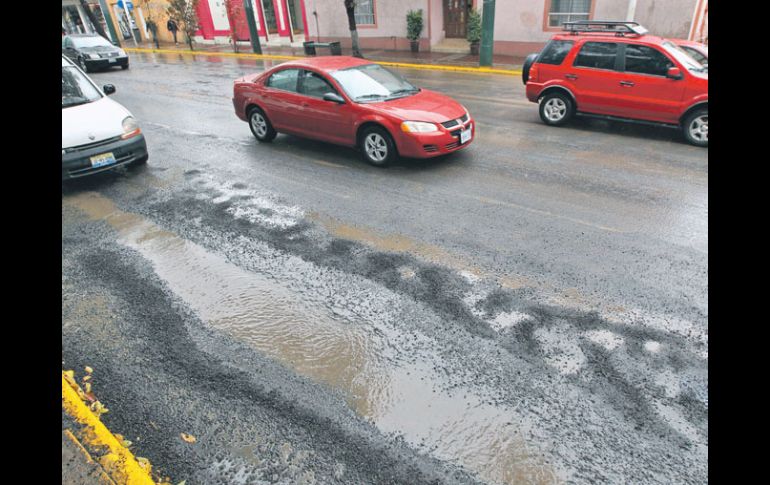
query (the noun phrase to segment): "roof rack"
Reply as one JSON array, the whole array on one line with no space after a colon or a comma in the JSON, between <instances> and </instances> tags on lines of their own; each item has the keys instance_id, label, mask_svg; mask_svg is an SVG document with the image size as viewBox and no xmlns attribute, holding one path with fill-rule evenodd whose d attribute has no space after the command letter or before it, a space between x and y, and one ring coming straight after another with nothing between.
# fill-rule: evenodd
<instances>
[{"instance_id":1,"label":"roof rack","mask_svg":"<svg viewBox=\"0 0 770 485\"><path fill-rule=\"evenodd\" d=\"M573 35L577 35L582 32L589 33L613 33L617 36L633 35L640 36L648 33L648 30L636 22L622 21L591 21L586 20L582 21L575 21L562 23L564 30L569 32Z\"/></svg>"}]
</instances>

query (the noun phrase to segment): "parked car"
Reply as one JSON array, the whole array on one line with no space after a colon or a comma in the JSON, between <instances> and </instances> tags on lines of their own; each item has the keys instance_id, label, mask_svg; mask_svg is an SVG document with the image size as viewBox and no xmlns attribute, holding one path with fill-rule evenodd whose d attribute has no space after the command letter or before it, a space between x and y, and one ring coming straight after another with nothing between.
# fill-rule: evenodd
<instances>
[{"instance_id":1,"label":"parked car","mask_svg":"<svg viewBox=\"0 0 770 485\"><path fill-rule=\"evenodd\" d=\"M81 177L128 164L137 165L147 163L148 154L145 140L137 121L127 109L106 96L115 92L115 86L106 83L101 90L91 79L69 60L62 55L62 180Z\"/></svg>"},{"instance_id":2,"label":"parked car","mask_svg":"<svg viewBox=\"0 0 770 485\"><path fill-rule=\"evenodd\" d=\"M546 125L562 126L577 114L650 123L680 128L688 142L698 146L708 146L708 76L707 69L677 47L672 41L659 37L648 35L646 29L634 22L579 21L565 23L565 33L555 34L539 54L528 57L523 72L527 98L531 101L539 104L540 117Z\"/></svg>"},{"instance_id":3,"label":"parked car","mask_svg":"<svg viewBox=\"0 0 770 485\"><path fill-rule=\"evenodd\" d=\"M708 46L702 43L681 39L670 39L674 43L705 67L708 67Z\"/></svg>"},{"instance_id":4,"label":"parked car","mask_svg":"<svg viewBox=\"0 0 770 485\"><path fill-rule=\"evenodd\" d=\"M73 34L62 37L62 54L66 56L80 67L83 71L88 72L98 69L104 69L119 66L123 69L129 69L129 59L127 53L122 49L114 45L103 37L97 34Z\"/></svg>"},{"instance_id":5,"label":"parked car","mask_svg":"<svg viewBox=\"0 0 770 485\"><path fill-rule=\"evenodd\" d=\"M416 87L398 75L379 65L359 58L343 56L326 56L284 63L263 73L246 76L235 80L233 102L238 118L248 122L255 137L261 142L269 142L280 132L352 147L359 147L365 160L375 166L384 166L399 157L428 158L450 153L466 147L475 137L474 120L462 105L445 95Z\"/></svg>"}]
</instances>

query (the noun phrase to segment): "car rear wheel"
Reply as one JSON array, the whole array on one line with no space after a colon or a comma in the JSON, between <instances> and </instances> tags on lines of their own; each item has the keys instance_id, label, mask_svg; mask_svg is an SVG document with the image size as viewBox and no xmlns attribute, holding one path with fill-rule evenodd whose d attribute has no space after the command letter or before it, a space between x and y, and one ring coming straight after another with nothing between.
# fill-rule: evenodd
<instances>
[{"instance_id":1,"label":"car rear wheel","mask_svg":"<svg viewBox=\"0 0 770 485\"><path fill-rule=\"evenodd\" d=\"M697 146L708 147L708 109L706 108L696 110L685 118L682 126L685 137L689 143Z\"/></svg>"},{"instance_id":2,"label":"car rear wheel","mask_svg":"<svg viewBox=\"0 0 770 485\"><path fill-rule=\"evenodd\" d=\"M259 142L270 142L275 138L277 134L269 120L263 111L259 107L255 107L250 111L249 118L249 123L251 131Z\"/></svg>"},{"instance_id":3,"label":"car rear wheel","mask_svg":"<svg viewBox=\"0 0 770 485\"><path fill-rule=\"evenodd\" d=\"M391 136L385 129L376 126L366 127L361 136L360 146L364 160L373 165L383 167L395 160L397 156L396 148Z\"/></svg>"},{"instance_id":4,"label":"car rear wheel","mask_svg":"<svg viewBox=\"0 0 770 485\"><path fill-rule=\"evenodd\" d=\"M538 53L534 53L527 56L522 67L522 78L523 84L527 84L529 77L530 68L535 61L539 55Z\"/></svg>"},{"instance_id":5,"label":"car rear wheel","mask_svg":"<svg viewBox=\"0 0 770 485\"><path fill-rule=\"evenodd\" d=\"M574 109L573 102L569 96L560 92L551 92L541 98L539 109L540 116L543 122L549 125L555 126L559 126L568 122L573 115Z\"/></svg>"}]
</instances>

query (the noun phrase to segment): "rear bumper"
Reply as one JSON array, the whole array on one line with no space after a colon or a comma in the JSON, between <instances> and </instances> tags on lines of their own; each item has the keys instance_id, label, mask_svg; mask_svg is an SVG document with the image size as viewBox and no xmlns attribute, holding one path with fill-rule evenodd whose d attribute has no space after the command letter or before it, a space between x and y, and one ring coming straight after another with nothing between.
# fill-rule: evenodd
<instances>
[{"instance_id":1,"label":"rear bumper","mask_svg":"<svg viewBox=\"0 0 770 485\"><path fill-rule=\"evenodd\" d=\"M541 92L542 92L545 86L541 83L537 83L530 80L526 85L526 95L529 101L533 102L537 102Z\"/></svg>"},{"instance_id":2,"label":"rear bumper","mask_svg":"<svg viewBox=\"0 0 770 485\"><path fill-rule=\"evenodd\" d=\"M141 134L123 141L118 137L101 144L83 149L69 149L62 156L62 180L77 178L108 170L140 160L148 156L145 138ZM93 167L91 163L91 156L112 153L116 159L116 163L99 167Z\"/></svg>"},{"instance_id":3,"label":"rear bumper","mask_svg":"<svg viewBox=\"0 0 770 485\"><path fill-rule=\"evenodd\" d=\"M416 158L431 158L451 153L463 149L469 145L474 141L476 133L476 124L474 119L470 118L463 127L457 127L450 129L446 129L442 127L437 132L427 133L406 133L400 130L395 137L395 141L400 155L405 157ZM460 144L460 130L469 128L471 131L471 138L464 143Z\"/></svg>"}]
</instances>

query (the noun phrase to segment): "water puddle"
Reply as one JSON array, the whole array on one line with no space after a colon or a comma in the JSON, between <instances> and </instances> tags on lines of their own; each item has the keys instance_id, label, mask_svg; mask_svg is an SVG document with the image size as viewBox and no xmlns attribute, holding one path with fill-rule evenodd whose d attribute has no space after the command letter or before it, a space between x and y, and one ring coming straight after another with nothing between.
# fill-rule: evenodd
<instances>
[{"instance_id":1,"label":"water puddle","mask_svg":"<svg viewBox=\"0 0 770 485\"><path fill-rule=\"evenodd\" d=\"M521 420L514 410L488 403L472 389L451 385L451 377L442 372L441 357L431 348L436 345L425 336L416 335L406 343L397 330L326 306L312 303L302 294L265 275L244 270L199 246L159 227L140 216L119 211L109 200L93 192L64 198L65 204L79 209L92 219L104 220L119 232L119 242L139 252L152 263L158 276L206 322L244 341L303 375L342 391L352 409L384 432L398 434L418 450L466 466L491 483L520 484L558 484L563 480L522 437Z\"/></svg>"}]
</instances>

